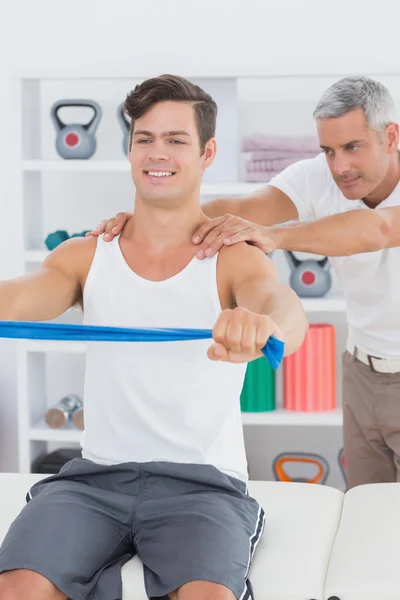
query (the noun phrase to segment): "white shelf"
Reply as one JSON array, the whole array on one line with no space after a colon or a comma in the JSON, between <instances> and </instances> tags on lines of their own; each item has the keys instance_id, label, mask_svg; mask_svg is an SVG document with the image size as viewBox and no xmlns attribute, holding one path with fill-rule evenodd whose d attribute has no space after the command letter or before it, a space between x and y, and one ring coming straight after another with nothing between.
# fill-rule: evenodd
<instances>
[{"instance_id":1,"label":"white shelf","mask_svg":"<svg viewBox=\"0 0 400 600\"><path fill-rule=\"evenodd\" d=\"M42 263L49 254L49 251L45 250L30 250L24 252L24 262L27 263Z\"/></svg>"},{"instance_id":2,"label":"white shelf","mask_svg":"<svg viewBox=\"0 0 400 600\"><path fill-rule=\"evenodd\" d=\"M319 412L301 412L289 411L282 409L277 409L273 411L252 413L242 412L242 419L243 425L271 425L294 426L342 426L342 410L339 408L333 411Z\"/></svg>"},{"instance_id":3,"label":"white shelf","mask_svg":"<svg viewBox=\"0 0 400 600\"><path fill-rule=\"evenodd\" d=\"M342 422L342 410L338 409L334 411L315 413L309 413L291 412L280 409L274 411L255 413L242 413L242 419L243 425L284 426L341 426ZM68 442L75 442L79 443L82 432L78 429L71 425L58 429L51 429L43 419L29 428L29 439L37 441Z\"/></svg>"},{"instance_id":4,"label":"white shelf","mask_svg":"<svg viewBox=\"0 0 400 600\"><path fill-rule=\"evenodd\" d=\"M311 312L326 313L341 313L346 311L346 304L344 298L340 297L330 296L328 295L327 297L317 298L303 298L302 303L305 311L309 313Z\"/></svg>"},{"instance_id":5,"label":"white shelf","mask_svg":"<svg viewBox=\"0 0 400 600\"><path fill-rule=\"evenodd\" d=\"M21 340L20 342L22 347L28 352L33 353L80 353L86 353L86 342L66 341L58 341L36 340Z\"/></svg>"},{"instance_id":6,"label":"white shelf","mask_svg":"<svg viewBox=\"0 0 400 600\"><path fill-rule=\"evenodd\" d=\"M79 442L81 437L82 431L71 425L59 429L51 428L45 423L44 419L29 428L29 439L36 441L63 442Z\"/></svg>"},{"instance_id":7,"label":"white shelf","mask_svg":"<svg viewBox=\"0 0 400 600\"><path fill-rule=\"evenodd\" d=\"M126 160L97 160L93 159L87 160L72 160L57 159L53 160L23 160L22 167L24 171L35 172L106 172L130 172L130 163Z\"/></svg>"}]
</instances>

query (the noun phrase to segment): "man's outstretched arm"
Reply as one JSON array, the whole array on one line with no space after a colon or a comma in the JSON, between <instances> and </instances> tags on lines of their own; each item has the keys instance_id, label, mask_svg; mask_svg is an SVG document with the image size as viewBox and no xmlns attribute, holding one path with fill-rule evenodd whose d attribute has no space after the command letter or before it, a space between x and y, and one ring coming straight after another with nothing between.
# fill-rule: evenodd
<instances>
[{"instance_id":1,"label":"man's outstretched arm","mask_svg":"<svg viewBox=\"0 0 400 600\"><path fill-rule=\"evenodd\" d=\"M330 256L348 256L360 253L377 251L382 249L400 246L400 207L390 207L376 210L368 209L362 210L358 209L327 217L308 223L303 223L279 227L264 228L261 233L272 241L272 245L281 249L306 252ZM236 241L242 241L239 236Z\"/></svg>"},{"instance_id":2,"label":"man's outstretched arm","mask_svg":"<svg viewBox=\"0 0 400 600\"><path fill-rule=\"evenodd\" d=\"M234 248L227 249L222 252L219 260L223 260L223 269L231 281L231 309L223 310L213 330L214 343L209 350L208 356L215 360L228 360L232 362L246 362L262 356L261 349L272 335L285 341L285 356L290 355L300 347L308 330L308 322L300 299L292 289L278 281L275 267L270 259L257 249L241 243Z\"/></svg>"},{"instance_id":3,"label":"man's outstretched arm","mask_svg":"<svg viewBox=\"0 0 400 600\"><path fill-rule=\"evenodd\" d=\"M77 266L82 263L82 240L74 240L63 243L53 250L36 272L7 281L0 282L0 320L42 321L51 319L61 314L81 300L81 289ZM90 241L85 239L86 244Z\"/></svg>"}]
</instances>

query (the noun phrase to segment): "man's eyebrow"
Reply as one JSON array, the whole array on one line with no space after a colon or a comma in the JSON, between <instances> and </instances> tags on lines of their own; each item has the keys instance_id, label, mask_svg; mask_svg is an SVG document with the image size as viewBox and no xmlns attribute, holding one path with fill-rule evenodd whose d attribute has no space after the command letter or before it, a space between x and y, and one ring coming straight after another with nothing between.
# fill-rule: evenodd
<instances>
[{"instance_id":1,"label":"man's eyebrow","mask_svg":"<svg viewBox=\"0 0 400 600\"><path fill-rule=\"evenodd\" d=\"M189 133L183 130L173 130L175 131L170 131L162 133L162 137L166 137L182 135L186 136L191 137ZM154 137L154 135L152 132L144 130L136 130L133 135L145 135L149 137Z\"/></svg>"},{"instance_id":2,"label":"man's eyebrow","mask_svg":"<svg viewBox=\"0 0 400 600\"><path fill-rule=\"evenodd\" d=\"M363 142L363 140L353 140L339 146L342 148L345 148L355 144L358 144ZM329 146L320 145L320 148L323 150L330 150L333 148L327 147Z\"/></svg>"}]
</instances>

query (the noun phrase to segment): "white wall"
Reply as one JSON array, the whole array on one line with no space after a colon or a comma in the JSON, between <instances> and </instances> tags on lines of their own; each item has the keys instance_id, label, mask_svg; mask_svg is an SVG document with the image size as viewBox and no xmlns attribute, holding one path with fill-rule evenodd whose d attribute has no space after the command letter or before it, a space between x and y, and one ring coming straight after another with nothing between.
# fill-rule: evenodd
<instances>
[{"instance_id":1,"label":"white wall","mask_svg":"<svg viewBox=\"0 0 400 600\"><path fill-rule=\"evenodd\" d=\"M95 70L101 68L130 70L144 77L165 72L196 75L228 74L305 75L339 75L352 73L387 74L400 72L397 30L400 14L400 5L397 0L375 3L358 0L338 0L329 4L316 0L203 0L198 3L191 0L155 0L151 3L128 0L69 0L68 4L47 0L1 0L0 5L0 186L0 279L11 277L21 272L22 265L18 254L19 216L13 197L15 193L16 153L14 141L18 134L17 113L11 83L12 75L22 69L27 73L32 69L59 69L60 75L79 66ZM0 470L16 469L15 362L12 342L0 340Z\"/></svg>"}]
</instances>

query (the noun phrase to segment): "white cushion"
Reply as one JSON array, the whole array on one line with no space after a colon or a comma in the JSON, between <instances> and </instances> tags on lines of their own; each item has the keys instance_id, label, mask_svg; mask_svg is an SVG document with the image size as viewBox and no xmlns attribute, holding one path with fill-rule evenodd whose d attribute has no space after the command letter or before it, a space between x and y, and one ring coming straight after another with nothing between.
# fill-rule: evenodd
<instances>
[{"instance_id":1,"label":"white cushion","mask_svg":"<svg viewBox=\"0 0 400 600\"><path fill-rule=\"evenodd\" d=\"M325 597L337 596L342 600L400 600L400 483L388 483L386 484L373 484L356 487L346 493L340 524L333 550L326 581Z\"/></svg>"},{"instance_id":2,"label":"white cushion","mask_svg":"<svg viewBox=\"0 0 400 600\"><path fill-rule=\"evenodd\" d=\"M264 534L257 548L250 576L253 584L256 600L302 600L315 598L319 600L323 595L324 581L343 502L343 494L339 491L328 487L297 483L269 482L249 482L249 492L264 508L266 515L266 525ZM24 506L27 490L44 475L22 474L0 474L0 542L6 533L10 524ZM141 563L137 557L125 564L122 570L124 600L146 600Z\"/></svg>"},{"instance_id":3,"label":"white cushion","mask_svg":"<svg viewBox=\"0 0 400 600\"><path fill-rule=\"evenodd\" d=\"M344 496L341 491L328 487L302 483L266 482L249 482L249 492L264 508L266 515L266 521L264 534L258 546L250 575L256 600L299 600L322 599L326 573L339 520Z\"/></svg>"}]
</instances>

